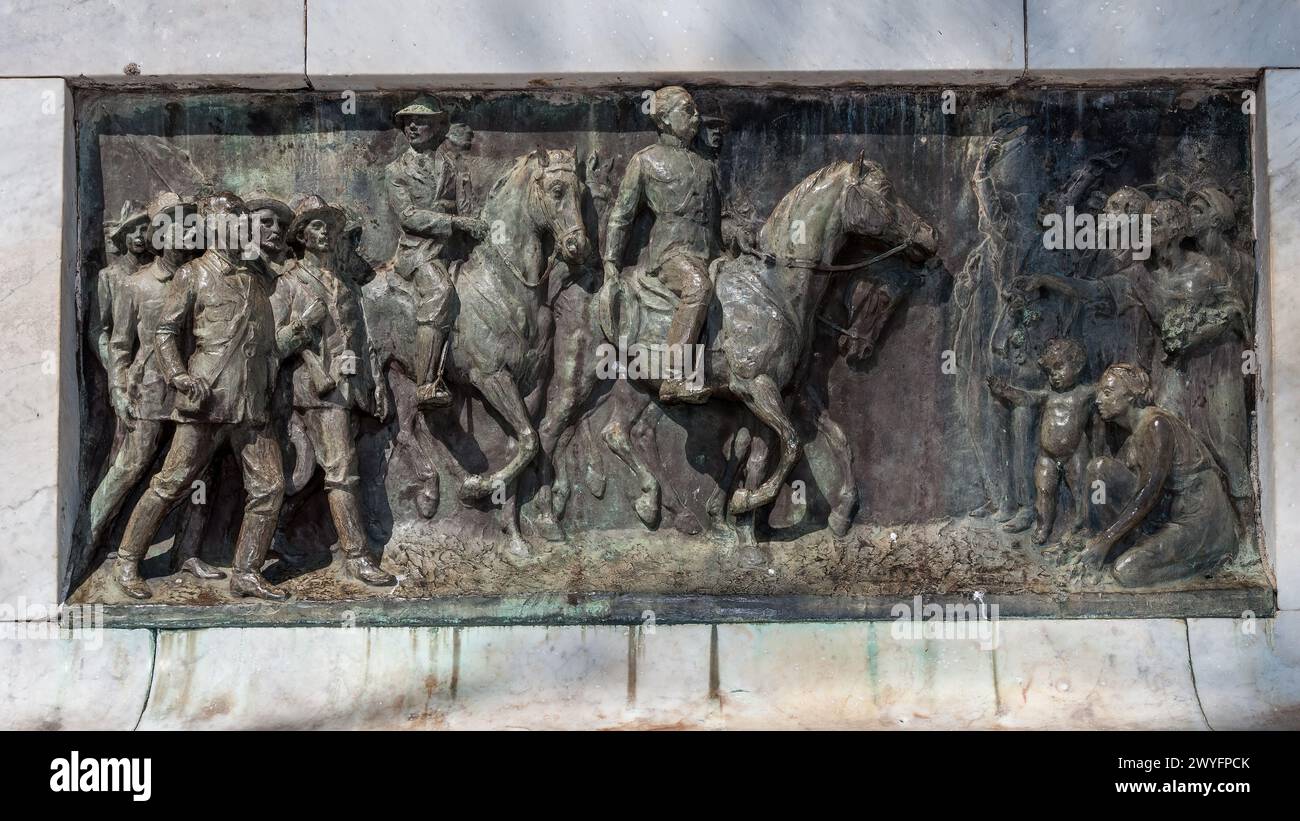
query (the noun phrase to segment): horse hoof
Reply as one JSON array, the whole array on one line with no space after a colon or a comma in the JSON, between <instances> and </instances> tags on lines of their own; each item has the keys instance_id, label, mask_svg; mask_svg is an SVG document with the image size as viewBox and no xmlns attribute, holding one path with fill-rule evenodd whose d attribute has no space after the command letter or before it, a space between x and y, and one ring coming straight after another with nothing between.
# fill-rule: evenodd
<instances>
[{"instance_id":1,"label":"horse hoof","mask_svg":"<svg viewBox=\"0 0 1300 821\"><path fill-rule=\"evenodd\" d=\"M754 568L763 567L769 564L769 559L765 552L756 546L747 545L740 550L739 557L739 561L742 567Z\"/></svg>"},{"instance_id":2,"label":"horse hoof","mask_svg":"<svg viewBox=\"0 0 1300 821\"><path fill-rule=\"evenodd\" d=\"M485 477L481 475L469 475L464 479L459 492L459 496L462 501L470 502L485 498L492 490L492 483Z\"/></svg>"},{"instance_id":3,"label":"horse hoof","mask_svg":"<svg viewBox=\"0 0 1300 821\"><path fill-rule=\"evenodd\" d=\"M607 478L604 473L594 466L589 464L585 471L584 482L590 493L597 499L602 499L605 493L606 489Z\"/></svg>"},{"instance_id":4,"label":"horse hoof","mask_svg":"<svg viewBox=\"0 0 1300 821\"><path fill-rule=\"evenodd\" d=\"M564 531L556 519L548 513L543 512L533 517L532 523L538 535L549 542L562 542L566 539Z\"/></svg>"},{"instance_id":5,"label":"horse hoof","mask_svg":"<svg viewBox=\"0 0 1300 821\"><path fill-rule=\"evenodd\" d=\"M786 512L786 515L780 517L772 516L769 517L769 522L772 527L781 528L789 528L794 527L803 522L807 514L807 507L806 503L790 505Z\"/></svg>"},{"instance_id":6,"label":"horse hoof","mask_svg":"<svg viewBox=\"0 0 1300 821\"><path fill-rule=\"evenodd\" d=\"M852 516L833 510L828 514L828 526L832 533L836 537L842 537L847 535L852 523Z\"/></svg>"},{"instance_id":7,"label":"horse hoof","mask_svg":"<svg viewBox=\"0 0 1300 821\"><path fill-rule=\"evenodd\" d=\"M561 482L557 480L552 488L552 515L557 518L563 517L566 509L570 494L570 485L566 482Z\"/></svg>"},{"instance_id":8,"label":"horse hoof","mask_svg":"<svg viewBox=\"0 0 1300 821\"><path fill-rule=\"evenodd\" d=\"M523 566L533 558L533 553L529 543L520 537L511 537L500 549L501 558L508 564L515 567Z\"/></svg>"},{"instance_id":9,"label":"horse hoof","mask_svg":"<svg viewBox=\"0 0 1300 821\"><path fill-rule=\"evenodd\" d=\"M677 513L673 521L673 528L684 535L692 536L697 535L703 532L704 528L700 522L690 510L686 509Z\"/></svg>"},{"instance_id":10,"label":"horse hoof","mask_svg":"<svg viewBox=\"0 0 1300 821\"><path fill-rule=\"evenodd\" d=\"M634 506L636 514L646 527L652 529L657 526L660 514L660 503L657 493L647 492L639 496Z\"/></svg>"}]
</instances>

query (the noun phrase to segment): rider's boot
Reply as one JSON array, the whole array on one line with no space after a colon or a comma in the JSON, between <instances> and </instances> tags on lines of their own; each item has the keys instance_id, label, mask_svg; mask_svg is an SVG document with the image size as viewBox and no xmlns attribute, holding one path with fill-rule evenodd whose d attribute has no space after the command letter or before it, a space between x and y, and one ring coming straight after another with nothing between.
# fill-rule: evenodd
<instances>
[{"instance_id":1,"label":"rider's boot","mask_svg":"<svg viewBox=\"0 0 1300 821\"><path fill-rule=\"evenodd\" d=\"M699 404L708 401L711 391L704 383L704 365L702 356L696 355L695 343L705 320L708 304L707 300L691 300L683 299L675 311L668 332L668 353L670 362L674 360L683 365L690 361L695 364L689 377L682 367L668 368L660 387L659 399L665 403L684 402Z\"/></svg>"},{"instance_id":2,"label":"rider's boot","mask_svg":"<svg viewBox=\"0 0 1300 821\"><path fill-rule=\"evenodd\" d=\"M423 408L444 408L451 404L452 398L443 381L440 371L446 334L439 328L432 324L421 323L417 328L417 350L430 352L428 363L416 392L417 404Z\"/></svg>"}]
</instances>

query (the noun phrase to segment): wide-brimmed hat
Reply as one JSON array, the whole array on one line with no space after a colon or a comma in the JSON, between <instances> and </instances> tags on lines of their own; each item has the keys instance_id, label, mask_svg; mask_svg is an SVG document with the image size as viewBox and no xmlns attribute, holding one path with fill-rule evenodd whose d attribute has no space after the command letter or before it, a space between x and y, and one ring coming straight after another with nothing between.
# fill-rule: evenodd
<instances>
[{"instance_id":1,"label":"wide-brimmed hat","mask_svg":"<svg viewBox=\"0 0 1300 821\"><path fill-rule=\"evenodd\" d=\"M117 219L112 221L109 226L108 239L119 248L123 248L122 236L131 226L142 221L148 221L151 215L144 204L133 200L127 200L123 204Z\"/></svg>"},{"instance_id":2,"label":"wide-brimmed hat","mask_svg":"<svg viewBox=\"0 0 1300 821\"><path fill-rule=\"evenodd\" d=\"M264 189L259 188L252 191L242 198L250 213L260 210L271 210L279 216L282 222L287 225L292 222L295 215L293 210L286 201L273 195Z\"/></svg>"},{"instance_id":3,"label":"wide-brimmed hat","mask_svg":"<svg viewBox=\"0 0 1300 821\"><path fill-rule=\"evenodd\" d=\"M329 205L321 196L314 194L295 196L293 203L294 216L287 231L288 242L298 243L298 232L313 220L320 219L330 223L336 232L341 232L347 223L347 214L340 208Z\"/></svg>"},{"instance_id":4,"label":"wide-brimmed hat","mask_svg":"<svg viewBox=\"0 0 1300 821\"><path fill-rule=\"evenodd\" d=\"M172 212L179 206L184 211L196 210L197 205L193 199L184 198L169 190L156 193L147 206L145 211L152 222L159 214Z\"/></svg>"},{"instance_id":5,"label":"wide-brimmed hat","mask_svg":"<svg viewBox=\"0 0 1300 821\"><path fill-rule=\"evenodd\" d=\"M345 224L342 230L343 236L355 235L359 236L364 230L364 218L345 208L343 209L345 216Z\"/></svg>"},{"instance_id":6,"label":"wide-brimmed hat","mask_svg":"<svg viewBox=\"0 0 1300 821\"><path fill-rule=\"evenodd\" d=\"M1234 201L1230 195L1217 185L1212 182L1193 186L1186 196L1186 200L1189 205L1196 199L1202 199L1215 211L1220 220L1229 225L1235 222L1236 216L1236 209Z\"/></svg>"},{"instance_id":7,"label":"wide-brimmed hat","mask_svg":"<svg viewBox=\"0 0 1300 821\"><path fill-rule=\"evenodd\" d=\"M164 190L156 193L145 208L152 231L156 232L165 226L161 219L171 223L177 222L176 215L176 209L180 208L182 220L186 214L197 212L198 206L193 198L184 198L169 190ZM170 225L172 231L184 230L185 227L183 223ZM159 250L158 246L154 245L154 251Z\"/></svg>"},{"instance_id":8,"label":"wide-brimmed hat","mask_svg":"<svg viewBox=\"0 0 1300 821\"><path fill-rule=\"evenodd\" d=\"M393 116L395 121L402 117L415 116L448 116L449 113L435 97L424 95L417 98L409 104L396 112Z\"/></svg>"},{"instance_id":9,"label":"wide-brimmed hat","mask_svg":"<svg viewBox=\"0 0 1300 821\"><path fill-rule=\"evenodd\" d=\"M711 98L706 98L697 102L697 107L702 125L712 128L721 128L725 130L729 127L729 121L724 117L720 104Z\"/></svg>"},{"instance_id":10,"label":"wide-brimmed hat","mask_svg":"<svg viewBox=\"0 0 1300 821\"><path fill-rule=\"evenodd\" d=\"M226 215L238 215L247 213L248 209L242 198L230 191L218 191L198 198L197 203L199 212L206 217L219 214Z\"/></svg>"}]
</instances>

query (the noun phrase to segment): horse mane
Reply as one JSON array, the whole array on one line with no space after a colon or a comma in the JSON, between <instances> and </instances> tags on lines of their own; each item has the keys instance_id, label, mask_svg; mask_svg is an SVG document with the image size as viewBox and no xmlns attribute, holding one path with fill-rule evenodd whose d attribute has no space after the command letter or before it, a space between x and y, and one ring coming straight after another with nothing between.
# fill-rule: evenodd
<instances>
[{"instance_id":1,"label":"horse mane","mask_svg":"<svg viewBox=\"0 0 1300 821\"><path fill-rule=\"evenodd\" d=\"M511 166L494 182L485 198L482 211L486 212L500 194L508 181L513 179L526 169L530 171L537 163L539 156L538 151L545 151L548 159L548 167L557 167L576 172L576 158L572 151L564 149L539 149L522 155L516 158Z\"/></svg>"},{"instance_id":2,"label":"horse mane","mask_svg":"<svg viewBox=\"0 0 1300 821\"><path fill-rule=\"evenodd\" d=\"M804 200L827 183L832 181L841 182L838 178L847 176L853 164L847 161L835 161L808 175L782 198L760 230L760 243L766 251L774 253L778 250L772 242L772 238L780 236L789 236L789 228L795 214L799 212L804 204Z\"/></svg>"},{"instance_id":3,"label":"horse mane","mask_svg":"<svg viewBox=\"0 0 1300 821\"><path fill-rule=\"evenodd\" d=\"M494 182L485 198L482 210L486 212L500 194L507 182L515 177L535 156L533 151L516 158L512 165Z\"/></svg>"}]
</instances>

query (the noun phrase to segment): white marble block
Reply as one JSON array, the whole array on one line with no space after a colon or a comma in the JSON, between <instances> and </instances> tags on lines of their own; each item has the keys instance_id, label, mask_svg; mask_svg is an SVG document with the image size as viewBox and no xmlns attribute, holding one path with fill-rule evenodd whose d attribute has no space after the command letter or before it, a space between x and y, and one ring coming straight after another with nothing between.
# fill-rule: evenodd
<instances>
[{"instance_id":1,"label":"white marble block","mask_svg":"<svg viewBox=\"0 0 1300 821\"><path fill-rule=\"evenodd\" d=\"M1189 645L1197 692L1208 723L1215 730L1261 729L1282 730L1300 730L1300 612L1282 611L1273 619L1188 619Z\"/></svg>"},{"instance_id":2,"label":"white marble block","mask_svg":"<svg viewBox=\"0 0 1300 821\"><path fill-rule=\"evenodd\" d=\"M988 726L994 721L995 701L992 652L975 639L943 640L920 636L897 638L892 622L846 622L819 624L726 624L718 626L718 708L727 729L971 729Z\"/></svg>"},{"instance_id":3,"label":"white marble block","mask_svg":"<svg viewBox=\"0 0 1300 821\"><path fill-rule=\"evenodd\" d=\"M704 726L708 717L709 627L660 627L652 634L624 626L572 627L375 628L285 627L160 631L152 690L140 725L142 729L613 729Z\"/></svg>"},{"instance_id":4,"label":"white marble block","mask_svg":"<svg viewBox=\"0 0 1300 821\"><path fill-rule=\"evenodd\" d=\"M148 694L153 658L153 638L149 630L93 630L62 638L48 636L46 631L53 623L0 624L0 730L130 730L136 728Z\"/></svg>"},{"instance_id":5,"label":"white marble block","mask_svg":"<svg viewBox=\"0 0 1300 821\"><path fill-rule=\"evenodd\" d=\"M304 86L304 3L300 0L224 0L220 3L178 2L171 0L76 0L0 0L0 77L41 76L84 77L99 82L162 82L195 85L230 85L275 88Z\"/></svg>"},{"instance_id":6,"label":"white marble block","mask_svg":"<svg viewBox=\"0 0 1300 821\"><path fill-rule=\"evenodd\" d=\"M1265 530L1277 577L1279 608L1300 610L1300 356L1300 266L1300 70L1267 71L1264 86L1265 135L1267 156L1266 231L1268 314L1271 348L1264 375L1267 394L1261 419L1260 449L1267 452L1261 456L1261 485L1264 490Z\"/></svg>"},{"instance_id":7,"label":"white marble block","mask_svg":"<svg viewBox=\"0 0 1300 821\"><path fill-rule=\"evenodd\" d=\"M725 78L732 82L776 81L802 71L801 81L916 81L943 76L945 82L987 82L1012 79L1023 71L1022 3L1017 0L928 0L924 3L898 3L891 0L836 0L812 4L703 0L696 2L594 3L586 0L558 0L543 4L525 0L450 0L433 4L411 0L371 0L363 22L345 4L308 3L307 73L317 88L335 88L433 84L471 86L534 86L633 83L652 80Z\"/></svg>"},{"instance_id":8,"label":"white marble block","mask_svg":"<svg viewBox=\"0 0 1300 821\"><path fill-rule=\"evenodd\" d=\"M1076 620L1003 620L1000 625L1002 639L996 654L998 713L996 727L1011 729L1205 729L1188 660L1186 625L1175 619L1144 619L1122 620L1080 619Z\"/></svg>"},{"instance_id":9,"label":"white marble block","mask_svg":"<svg viewBox=\"0 0 1300 821\"><path fill-rule=\"evenodd\" d=\"M0 327L3 331L5 360L0 387L0 533L6 542L0 552L0 603L18 607L20 598L37 605L58 603L63 564L60 546L68 543L79 495L75 466L78 436L73 295L74 252L65 225L75 225L72 151L72 108L65 82L58 79L0 80L0 200L11 205L0 212Z\"/></svg>"},{"instance_id":10,"label":"white marble block","mask_svg":"<svg viewBox=\"0 0 1300 821\"><path fill-rule=\"evenodd\" d=\"M1026 13L1028 71L1033 75L1048 76L1059 73L1087 74L1092 78L1132 76L1140 73L1160 75L1251 76L1259 67L1300 66L1300 4L1292 0L1210 0L1206 2L1184 2L1180 0L1027 0Z\"/></svg>"}]
</instances>

